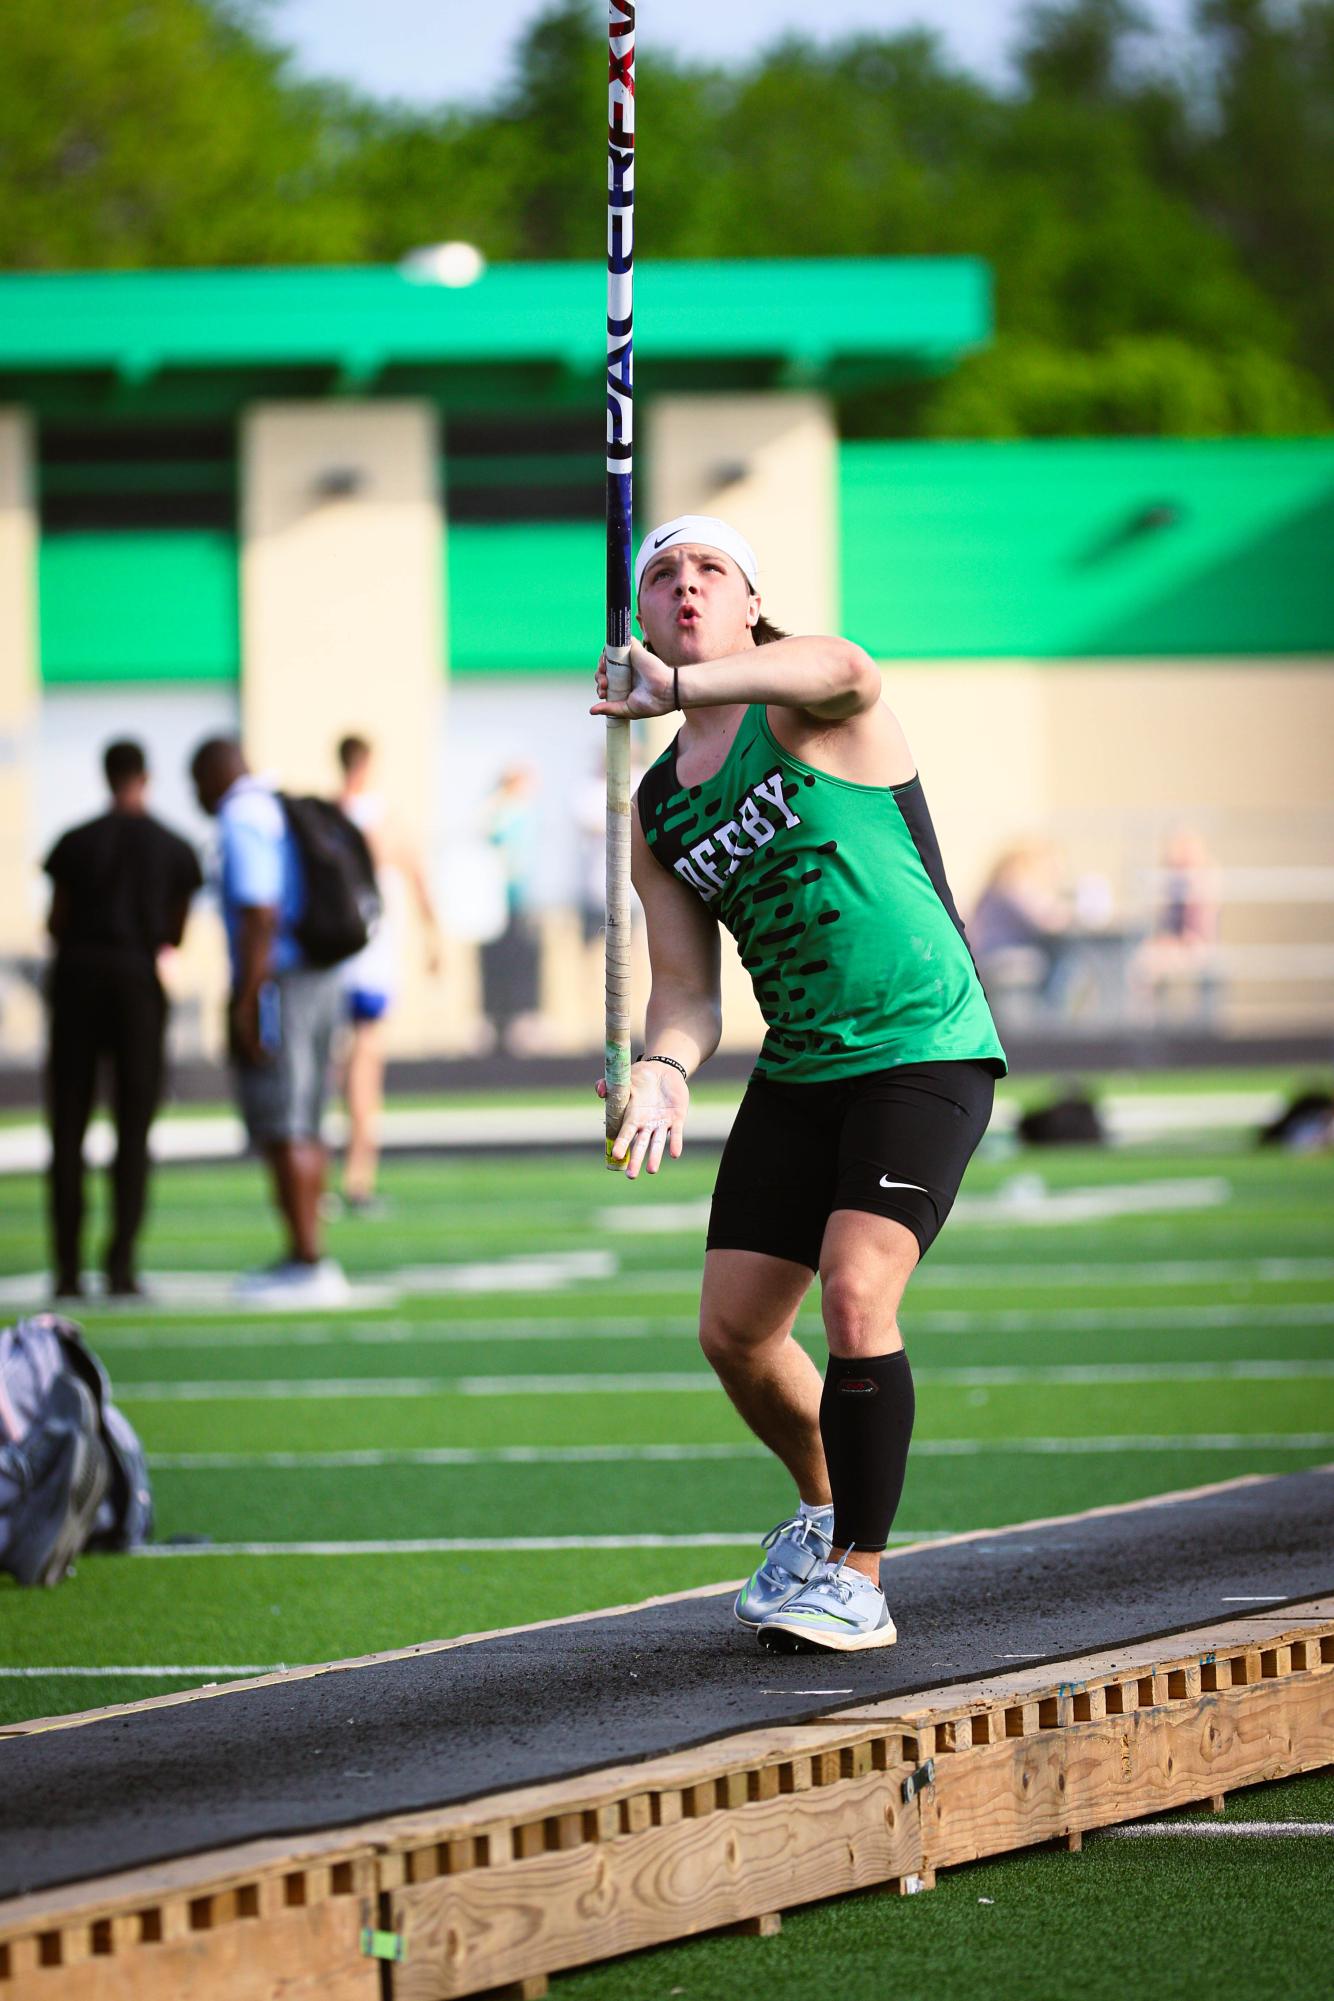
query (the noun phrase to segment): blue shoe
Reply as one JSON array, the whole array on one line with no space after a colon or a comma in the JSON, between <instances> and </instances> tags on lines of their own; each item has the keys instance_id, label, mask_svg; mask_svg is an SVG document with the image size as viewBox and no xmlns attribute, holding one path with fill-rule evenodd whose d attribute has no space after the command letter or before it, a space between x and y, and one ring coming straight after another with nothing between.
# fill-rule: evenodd
<instances>
[{"instance_id":1,"label":"blue shoe","mask_svg":"<svg viewBox=\"0 0 1334 2001\"><path fill-rule=\"evenodd\" d=\"M894 1645L897 1633L880 1586L853 1569L827 1564L811 1581L764 1621L757 1634L761 1645L770 1652L795 1654L810 1651L857 1651Z\"/></svg>"},{"instance_id":2,"label":"blue shoe","mask_svg":"<svg viewBox=\"0 0 1334 2001\"><path fill-rule=\"evenodd\" d=\"M832 1505L813 1517L799 1514L780 1523L764 1538L763 1547L768 1553L738 1595L733 1608L739 1622L758 1628L768 1616L780 1609L827 1564L832 1542L834 1517Z\"/></svg>"}]
</instances>

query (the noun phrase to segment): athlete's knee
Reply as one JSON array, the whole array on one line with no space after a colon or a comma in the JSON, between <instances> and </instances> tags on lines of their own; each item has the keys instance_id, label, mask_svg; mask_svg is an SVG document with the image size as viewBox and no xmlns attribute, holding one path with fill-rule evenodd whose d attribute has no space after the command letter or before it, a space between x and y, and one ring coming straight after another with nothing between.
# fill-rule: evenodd
<instances>
[{"instance_id":1,"label":"athlete's knee","mask_svg":"<svg viewBox=\"0 0 1334 2001\"><path fill-rule=\"evenodd\" d=\"M897 1289L888 1294L876 1275L851 1266L839 1268L825 1275L822 1286L822 1310L830 1353L845 1358L888 1353L903 1346L897 1324Z\"/></svg>"},{"instance_id":2,"label":"athlete's knee","mask_svg":"<svg viewBox=\"0 0 1334 2001\"><path fill-rule=\"evenodd\" d=\"M730 1369L743 1368L774 1339L782 1336L720 1303L706 1303L701 1312L699 1335L701 1349L711 1365L722 1375Z\"/></svg>"}]
</instances>

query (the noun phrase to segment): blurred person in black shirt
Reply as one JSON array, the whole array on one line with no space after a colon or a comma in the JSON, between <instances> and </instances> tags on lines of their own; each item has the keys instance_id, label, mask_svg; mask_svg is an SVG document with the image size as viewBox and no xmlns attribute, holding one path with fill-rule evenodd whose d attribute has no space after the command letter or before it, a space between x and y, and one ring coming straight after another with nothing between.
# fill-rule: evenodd
<instances>
[{"instance_id":1,"label":"blurred person in black shirt","mask_svg":"<svg viewBox=\"0 0 1334 2001\"><path fill-rule=\"evenodd\" d=\"M112 1171L113 1219L104 1265L109 1296L138 1294L134 1249L146 1206L149 1131L161 1096L167 1000L158 975L158 954L181 941L191 900L203 881L192 846L148 814L148 767L140 744L120 740L107 747L103 764L112 799L109 811L61 835L43 866L54 884L48 927L56 947L51 979L47 1098L52 1145L49 1187L56 1293L81 1296L84 1177L83 1147L103 1057L109 1059L117 1151Z\"/></svg>"}]
</instances>

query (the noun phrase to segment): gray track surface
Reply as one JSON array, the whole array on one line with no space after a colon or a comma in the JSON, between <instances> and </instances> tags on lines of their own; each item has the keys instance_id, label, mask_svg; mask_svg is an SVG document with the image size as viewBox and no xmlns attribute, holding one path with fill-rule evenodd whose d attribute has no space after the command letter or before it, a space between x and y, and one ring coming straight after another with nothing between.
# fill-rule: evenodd
<instances>
[{"instance_id":1,"label":"gray track surface","mask_svg":"<svg viewBox=\"0 0 1334 2001\"><path fill-rule=\"evenodd\" d=\"M730 1593L489 1639L471 1645L0 1742L0 1896L8 1896L254 1838L322 1830L649 1758L751 1728L800 1720L849 1706L1138 1641L1278 1606L1226 1602L1251 1595L1290 1602L1334 1591L1334 1467L1137 1510L906 1553L886 1566L885 1581L901 1638L896 1648L862 1655L768 1656L732 1617Z\"/></svg>"}]
</instances>

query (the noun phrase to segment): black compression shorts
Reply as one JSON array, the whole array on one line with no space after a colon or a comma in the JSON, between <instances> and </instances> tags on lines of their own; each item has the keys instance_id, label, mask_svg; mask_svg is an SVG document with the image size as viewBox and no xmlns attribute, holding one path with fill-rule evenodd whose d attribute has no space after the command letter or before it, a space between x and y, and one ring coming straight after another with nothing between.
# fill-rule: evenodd
<instances>
[{"instance_id":1,"label":"black compression shorts","mask_svg":"<svg viewBox=\"0 0 1334 2001\"><path fill-rule=\"evenodd\" d=\"M912 1230L924 1255L950 1213L966 1166L988 1126L996 1081L989 1063L951 1061L910 1064L827 1082L791 1083L758 1078L750 1082L724 1150L713 1197L707 1248L748 1250L798 1262L818 1271L825 1226L833 1210L852 1209L888 1217Z\"/></svg>"}]
</instances>

